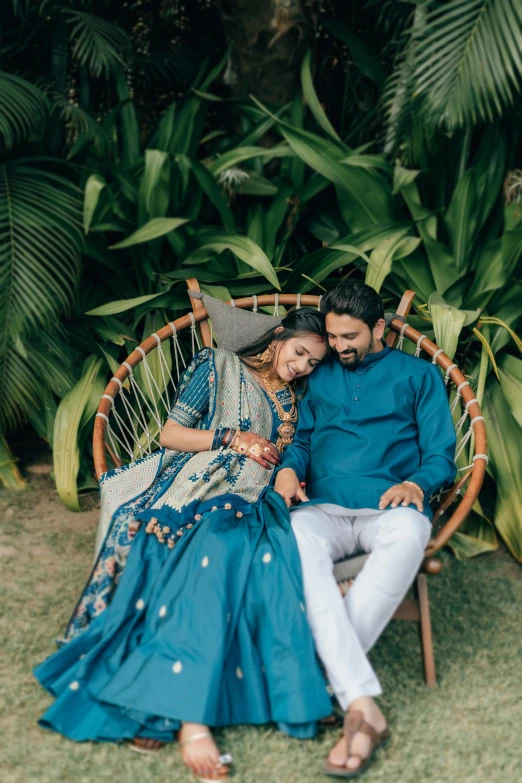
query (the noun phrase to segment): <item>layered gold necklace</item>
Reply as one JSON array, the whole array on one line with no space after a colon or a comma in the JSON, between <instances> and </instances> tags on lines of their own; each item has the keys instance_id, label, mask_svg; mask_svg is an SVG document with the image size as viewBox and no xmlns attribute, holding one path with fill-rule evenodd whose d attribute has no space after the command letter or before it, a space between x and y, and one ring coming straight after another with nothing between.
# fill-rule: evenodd
<instances>
[{"instance_id":1,"label":"layered gold necklace","mask_svg":"<svg viewBox=\"0 0 522 783\"><path fill-rule=\"evenodd\" d=\"M281 423L277 430L279 437L276 443L276 447L281 453L286 446L290 445L295 434L295 427L293 426L297 421L297 410L295 393L290 384L285 382L280 379L276 380L267 373L260 373L263 383L268 396L272 401L275 407ZM292 400L292 405L289 411L285 411L277 396L277 392L287 388Z\"/></svg>"}]
</instances>

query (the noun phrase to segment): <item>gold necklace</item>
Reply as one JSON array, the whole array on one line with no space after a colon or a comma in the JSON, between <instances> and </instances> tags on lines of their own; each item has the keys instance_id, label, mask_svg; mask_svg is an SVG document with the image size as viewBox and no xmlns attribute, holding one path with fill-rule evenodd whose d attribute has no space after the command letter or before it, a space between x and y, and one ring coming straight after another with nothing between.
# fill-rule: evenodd
<instances>
[{"instance_id":1,"label":"gold necklace","mask_svg":"<svg viewBox=\"0 0 522 783\"><path fill-rule=\"evenodd\" d=\"M267 394L273 402L279 417L282 422L277 430L279 437L276 444L277 451L282 452L286 446L291 444L295 433L295 428L293 425L297 420L297 411L295 393L288 383L282 382L281 386L276 385L271 377L263 376L263 383ZM290 411L286 412L277 397L276 392L288 388L292 401L292 406Z\"/></svg>"}]
</instances>

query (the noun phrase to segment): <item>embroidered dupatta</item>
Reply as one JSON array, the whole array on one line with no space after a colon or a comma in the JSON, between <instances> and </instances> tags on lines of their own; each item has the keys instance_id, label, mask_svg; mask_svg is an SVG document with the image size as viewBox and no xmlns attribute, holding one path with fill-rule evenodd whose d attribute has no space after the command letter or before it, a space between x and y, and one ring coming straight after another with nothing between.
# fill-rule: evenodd
<instances>
[{"instance_id":1,"label":"embroidered dupatta","mask_svg":"<svg viewBox=\"0 0 522 783\"><path fill-rule=\"evenodd\" d=\"M196 513L203 513L225 499L242 513L247 513L251 505L258 502L272 478L272 470L267 470L254 461L229 449L191 453L178 452L162 448L150 455L127 465L104 473L100 478L101 510L96 546L96 560L88 581L66 629L64 642L80 633L107 607L126 563L132 542L144 519L157 518L163 523L176 526L182 534L186 525L192 522ZM220 426L252 431L270 440L273 421L273 412L266 395L245 369L236 355L228 351L206 348L197 355L182 377L174 403L173 410L182 394L188 387L195 372L203 362L210 362L209 387L210 397L208 414L199 422L198 428L214 430Z\"/></svg>"}]
</instances>

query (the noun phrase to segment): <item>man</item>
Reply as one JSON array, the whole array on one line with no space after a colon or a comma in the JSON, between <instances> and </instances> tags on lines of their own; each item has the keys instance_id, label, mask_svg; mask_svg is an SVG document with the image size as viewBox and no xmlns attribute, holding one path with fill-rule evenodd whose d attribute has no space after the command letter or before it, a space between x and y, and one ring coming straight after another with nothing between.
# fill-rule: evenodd
<instances>
[{"instance_id":1,"label":"man","mask_svg":"<svg viewBox=\"0 0 522 783\"><path fill-rule=\"evenodd\" d=\"M374 290L362 282L343 280L322 299L322 309L326 314L326 326L333 357L310 376L307 392L300 404L298 429L284 456L274 485L289 507L297 500L309 503L292 511L292 523L302 562L307 614L318 652L340 705L347 711L344 736L331 751L324 770L331 775L352 777L363 771L376 747L388 736L386 721L374 699L383 691L366 655L393 615L419 569L431 532L429 498L434 492L454 479L456 472L454 461L455 433L439 368L424 360L390 348L382 342L385 325L382 300ZM343 599L333 575L333 563L357 552L370 553L363 569ZM300 483L306 478L306 495Z\"/></svg>"}]
</instances>

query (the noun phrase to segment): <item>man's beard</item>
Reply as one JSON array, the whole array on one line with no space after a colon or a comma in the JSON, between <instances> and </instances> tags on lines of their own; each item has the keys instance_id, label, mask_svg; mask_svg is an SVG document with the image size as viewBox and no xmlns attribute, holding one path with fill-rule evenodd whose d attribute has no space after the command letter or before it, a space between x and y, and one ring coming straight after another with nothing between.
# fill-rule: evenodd
<instances>
[{"instance_id":1,"label":"man's beard","mask_svg":"<svg viewBox=\"0 0 522 783\"><path fill-rule=\"evenodd\" d=\"M337 357L343 367L351 371L355 371L361 364L367 354L373 351L374 345L373 335L368 345L365 350L357 351L356 349L352 349L349 356L343 357L337 352Z\"/></svg>"}]
</instances>

